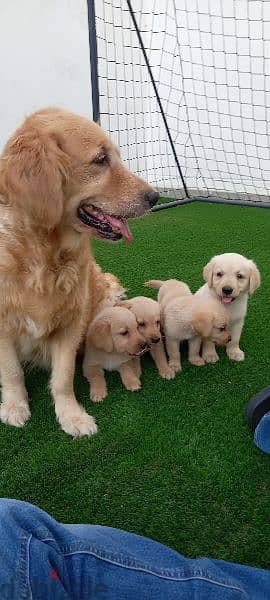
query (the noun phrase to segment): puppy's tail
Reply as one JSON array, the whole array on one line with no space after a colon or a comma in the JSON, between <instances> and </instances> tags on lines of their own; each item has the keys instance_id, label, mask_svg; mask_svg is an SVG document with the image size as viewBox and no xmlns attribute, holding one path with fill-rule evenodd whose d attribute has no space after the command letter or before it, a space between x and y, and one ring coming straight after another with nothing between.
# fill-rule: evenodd
<instances>
[{"instance_id":1,"label":"puppy's tail","mask_svg":"<svg viewBox=\"0 0 270 600\"><path fill-rule=\"evenodd\" d=\"M145 286L147 287L159 289L165 282L161 280L152 280L145 282L144 285Z\"/></svg>"}]
</instances>

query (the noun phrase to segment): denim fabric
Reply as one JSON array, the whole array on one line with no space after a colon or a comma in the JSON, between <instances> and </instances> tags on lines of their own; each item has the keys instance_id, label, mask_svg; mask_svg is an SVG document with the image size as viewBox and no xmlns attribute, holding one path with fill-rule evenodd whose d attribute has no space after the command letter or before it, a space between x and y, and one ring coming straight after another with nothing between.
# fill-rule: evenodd
<instances>
[{"instance_id":1,"label":"denim fabric","mask_svg":"<svg viewBox=\"0 0 270 600\"><path fill-rule=\"evenodd\" d=\"M270 411L262 417L257 426L255 430L254 437L254 442L259 449L268 454L270 454Z\"/></svg>"},{"instance_id":2,"label":"denim fabric","mask_svg":"<svg viewBox=\"0 0 270 600\"><path fill-rule=\"evenodd\" d=\"M92 525L62 525L38 508L26 503L14 500L1 499L0 504L0 600L7 600L177 600L237 600L248 599L265 600L270 598L270 572L248 567L205 558L187 559L176 552L154 541L116 529Z\"/></svg>"}]
</instances>

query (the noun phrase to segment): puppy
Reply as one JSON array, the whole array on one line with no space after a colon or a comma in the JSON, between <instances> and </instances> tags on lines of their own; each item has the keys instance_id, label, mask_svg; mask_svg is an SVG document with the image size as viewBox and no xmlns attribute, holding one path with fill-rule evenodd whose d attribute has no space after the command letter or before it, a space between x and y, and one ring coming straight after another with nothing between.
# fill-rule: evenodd
<instances>
[{"instance_id":1,"label":"puppy","mask_svg":"<svg viewBox=\"0 0 270 600\"><path fill-rule=\"evenodd\" d=\"M206 284L199 289L195 295L203 299L208 299L213 298L219 301L226 309L229 319L229 327L231 334L231 340L227 345L226 351L229 358L236 361L240 361L244 360L244 353L239 346L241 334L247 310L248 296L254 292L260 285L260 273L255 263L241 255L236 253L226 253L213 257L210 261L204 268L203 275ZM219 358L212 341L208 341L203 344L202 355L205 361L212 363L216 362Z\"/></svg>"},{"instance_id":2,"label":"puppy","mask_svg":"<svg viewBox=\"0 0 270 600\"><path fill-rule=\"evenodd\" d=\"M189 351L189 361L193 364L199 366L203 365L204 361L199 354L202 339L208 339L221 345L225 344L230 340L230 335L227 329L228 323L228 316L224 307L213 298L203 299L193 296L188 286L184 283L173 279L165 281L152 280L146 283L147 286L159 289L158 298L161 309L161 317L163 330L165 334L166 346L169 358L169 365L174 374L181 370L181 359L179 346L182 340L190 340Z\"/></svg>"},{"instance_id":3,"label":"puppy","mask_svg":"<svg viewBox=\"0 0 270 600\"><path fill-rule=\"evenodd\" d=\"M168 364L161 336L160 319L161 321L160 307L159 303L153 299L142 296L138 296L118 303L120 305L130 309L135 316L137 321L138 330L144 338L150 348L150 353L155 363L161 377L167 379L171 379L174 375ZM140 359L137 359L137 367L139 373L141 370Z\"/></svg>"},{"instance_id":4,"label":"puppy","mask_svg":"<svg viewBox=\"0 0 270 600\"><path fill-rule=\"evenodd\" d=\"M118 370L125 388L132 391L139 390L141 386L140 379L140 372L138 368L137 358L149 349L145 340L138 330L136 318L132 312L123 306L112 306L103 309L99 312L90 325L87 333L83 366L83 372L90 384L90 396L93 402L101 402L107 395L107 388L103 370L111 371Z\"/></svg>"}]
</instances>

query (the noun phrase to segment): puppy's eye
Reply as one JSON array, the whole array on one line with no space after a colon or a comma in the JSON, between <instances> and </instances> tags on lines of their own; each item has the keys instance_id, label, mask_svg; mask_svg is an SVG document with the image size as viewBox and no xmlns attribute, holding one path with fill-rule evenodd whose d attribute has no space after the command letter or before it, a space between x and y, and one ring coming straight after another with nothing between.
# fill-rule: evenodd
<instances>
[{"instance_id":1,"label":"puppy's eye","mask_svg":"<svg viewBox=\"0 0 270 600\"><path fill-rule=\"evenodd\" d=\"M145 327L145 322L138 322L139 327Z\"/></svg>"},{"instance_id":2,"label":"puppy's eye","mask_svg":"<svg viewBox=\"0 0 270 600\"><path fill-rule=\"evenodd\" d=\"M237 279L242 279L245 277L240 273L237 274Z\"/></svg>"},{"instance_id":3,"label":"puppy's eye","mask_svg":"<svg viewBox=\"0 0 270 600\"><path fill-rule=\"evenodd\" d=\"M121 331L120 335L125 336L129 335L128 334L128 330L126 330L122 332Z\"/></svg>"},{"instance_id":4,"label":"puppy's eye","mask_svg":"<svg viewBox=\"0 0 270 600\"><path fill-rule=\"evenodd\" d=\"M92 164L102 165L108 163L108 156L104 153L103 153L99 155L95 157L95 158L92 162Z\"/></svg>"},{"instance_id":5,"label":"puppy's eye","mask_svg":"<svg viewBox=\"0 0 270 600\"><path fill-rule=\"evenodd\" d=\"M160 326L160 320L157 320L156 323L157 326Z\"/></svg>"},{"instance_id":6,"label":"puppy's eye","mask_svg":"<svg viewBox=\"0 0 270 600\"><path fill-rule=\"evenodd\" d=\"M223 273L220 271L218 272L217 272L216 276L218 277L222 277Z\"/></svg>"},{"instance_id":7,"label":"puppy's eye","mask_svg":"<svg viewBox=\"0 0 270 600\"><path fill-rule=\"evenodd\" d=\"M221 327L218 329L222 332L226 330L226 327Z\"/></svg>"}]
</instances>

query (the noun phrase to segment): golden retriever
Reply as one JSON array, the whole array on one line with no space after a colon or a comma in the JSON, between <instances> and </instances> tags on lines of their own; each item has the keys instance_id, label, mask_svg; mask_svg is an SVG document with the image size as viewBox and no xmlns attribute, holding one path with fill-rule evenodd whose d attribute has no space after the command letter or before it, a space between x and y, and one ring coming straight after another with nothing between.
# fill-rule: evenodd
<instances>
[{"instance_id":1,"label":"golden retriever","mask_svg":"<svg viewBox=\"0 0 270 600\"><path fill-rule=\"evenodd\" d=\"M142 296L138 296L118 303L120 305L125 306L132 311L136 318L139 332L142 334L150 349L150 353L155 363L161 377L165 379L170 379L173 377L173 373L168 364L162 339L161 328L161 316L159 303L153 299ZM138 365L138 370L140 373L140 359L137 359Z\"/></svg>"},{"instance_id":2,"label":"golden retriever","mask_svg":"<svg viewBox=\"0 0 270 600\"><path fill-rule=\"evenodd\" d=\"M73 388L75 355L86 326L92 285L90 264L89 235L115 242L123 237L130 243L131 234L125 219L142 215L157 201L158 195L150 186L129 171L120 160L119 151L97 124L61 109L50 108L38 112L29 117L7 142L0 160L0 364L2 391L1 420L10 425L23 426L29 418L30 412L21 361L32 361L51 368L51 389L57 418L63 430L72 436L89 435L97 431L95 422L77 402Z\"/></svg>"},{"instance_id":3,"label":"golden retriever","mask_svg":"<svg viewBox=\"0 0 270 600\"><path fill-rule=\"evenodd\" d=\"M111 371L115 370L119 371L123 383L126 389L133 391L139 390L141 386L140 381L140 373L136 359L148 350L148 346L143 336L139 333L135 316L129 309L123 306L110 306L100 310L89 326L86 338L85 349L85 354L83 364L83 372L90 384L90 396L93 402L101 402L107 395L107 388L103 370Z\"/></svg>"},{"instance_id":4,"label":"golden retriever","mask_svg":"<svg viewBox=\"0 0 270 600\"><path fill-rule=\"evenodd\" d=\"M245 355L239 346L241 334L247 309L248 299L249 294L252 294L260 285L260 273L255 263L241 255L236 253L225 253L225 254L214 256L204 268L203 273L206 284L199 289L195 295L203 299L213 298L218 300L226 309L229 319L229 326L231 334L231 340L227 345L226 349L228 357L233 360L238 361L244 360ZM207 341L203 344L202 355L205 361L212 363L216 362L219 358L214 345L211 341Z\"/></svg>"},{"instance_id":5,"label":"golden retriever","mask_svg":"<svg viewBox=\"0 0 270 600\"><path fill-rule=\"evenodd\" d=\"M181 364L180 345L181 341L190 340L189 349L189 361L193 364L199 366L203 365L204 361L199 354L202 339L208 339L221 345L225 344L230 340L230 335L227 329L228 323L228 316L224 307L213 298L203 299L192 294L188 286L183 282L172 279L167 281L153 280L144 283L149 287L155 288L159 289L158 298L161 309L161 313L162 327L165 335L167 352L169 357L169 365L174 375L182 369Z\"/></svg>"}]
</instances>

